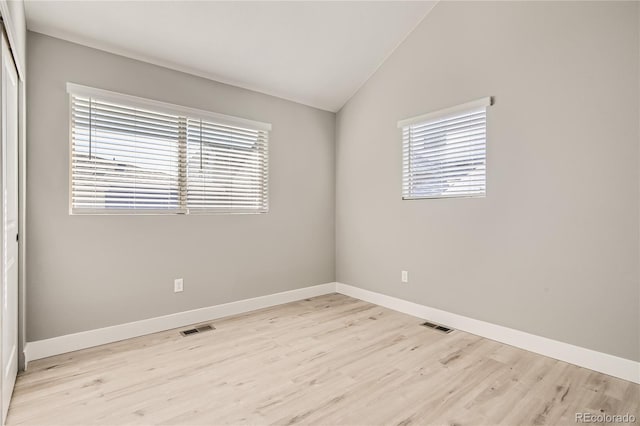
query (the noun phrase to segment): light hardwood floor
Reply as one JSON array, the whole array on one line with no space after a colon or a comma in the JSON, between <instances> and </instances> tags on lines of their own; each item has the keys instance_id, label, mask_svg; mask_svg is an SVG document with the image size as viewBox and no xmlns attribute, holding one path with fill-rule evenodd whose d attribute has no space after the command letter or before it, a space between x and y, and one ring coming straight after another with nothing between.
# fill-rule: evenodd
<instances>
[{"instance_id":1,"label":"light hardwood floor","mask_svg":"<svg viewBox=\"0 0 640 426\"><path fill-rule=\"evenodd\" d=\"M638 419L640 394L638 385L459 331L447 335L421 326L419 319L335 293L211 322L216 330L183 338L174 330L32 362L27 373L19 375L6 424L70 425L171 424L196 425L239 424L407 425L414 424L483 425L494 424L575 424L575 412L633 414Z\"/></svg>"}]
</instances>

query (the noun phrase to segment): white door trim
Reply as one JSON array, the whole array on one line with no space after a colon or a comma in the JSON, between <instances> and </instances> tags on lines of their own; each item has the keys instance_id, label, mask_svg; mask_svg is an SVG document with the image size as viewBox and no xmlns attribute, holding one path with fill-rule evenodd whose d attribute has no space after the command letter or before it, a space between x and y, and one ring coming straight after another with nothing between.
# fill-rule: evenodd
<instances>
[{"instance_id":1,"label":"white door trim","mask_svg":"<svg viewBox=\"0 0 640 426\"><path fill-rule=\"evenodd\" d=\"M0 357L2 361L2 373L0 383L1 392L2 421L6 419L18 369L18 360L19 282L19 256L20 250L17 239L19 228L19 158L19 75L6 34L2 29L0 53L0 79L1 83L0 98L1 127L0 186L1 231L0 243L2 250L0 255L2 300L0 316L2 320L0 326L1 334Z\"/></svg>"}]
</instances>

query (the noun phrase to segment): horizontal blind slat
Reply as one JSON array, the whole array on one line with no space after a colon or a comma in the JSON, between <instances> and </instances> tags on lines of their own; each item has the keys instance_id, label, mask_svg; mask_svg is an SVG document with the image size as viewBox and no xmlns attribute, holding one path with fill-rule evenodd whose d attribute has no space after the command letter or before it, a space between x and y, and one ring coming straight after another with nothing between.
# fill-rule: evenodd
<instances>
[{"instance_id":1,"label":"horizontal blind slat","mask_svg":"<svg viewBox=\"0 0 640 426\"><path fill-rule=\"evenodd\" d=\"M420 149L434 148L438 146L469 142L480 139L484 140L484 138L486 131L484 128L478 128L462 133L455 134L451 133L431 139L422 139L418 140L412 139L412 146L415 150Z\"/></svg>"},{"instance_id":2,"label":"horizontal blind slat","mask_svg":"<svg viewBox=\"0 0 640 426\"><path fill-rule=\"evenodd\" d=\"M483 116L472 120L461 121L452 126L444 126L421 128L412 128L408 130L411 137L417 140L424 138L432 138L442 134L460 132L470 129L484 127L485 120Z\"/></svg>"}]
</instances>

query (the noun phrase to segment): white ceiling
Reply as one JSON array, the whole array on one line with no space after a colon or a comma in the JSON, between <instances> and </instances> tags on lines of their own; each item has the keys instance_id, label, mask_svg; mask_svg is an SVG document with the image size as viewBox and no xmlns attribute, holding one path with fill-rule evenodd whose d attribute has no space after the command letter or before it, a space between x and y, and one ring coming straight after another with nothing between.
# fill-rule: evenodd
<instances>
[{"instance_id":1,"label":"white ceiling","mask_svg":"<svg viewBox=\"0 0 640 426\"><path fill-rule=\"evenodd\" d=\"M227 83L280 97L330 111L338 111L434 6L435 2L413 1L317 1L304 2L188 1L46 1L26 0L27 25L30 30Z\"/></svg>"}]
</instances>

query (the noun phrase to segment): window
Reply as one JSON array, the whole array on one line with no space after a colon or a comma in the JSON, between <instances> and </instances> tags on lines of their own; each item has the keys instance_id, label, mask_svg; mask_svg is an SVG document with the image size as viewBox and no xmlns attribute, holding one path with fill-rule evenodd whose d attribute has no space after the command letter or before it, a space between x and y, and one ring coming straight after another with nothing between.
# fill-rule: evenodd
<instances>
[{"instance_id":1,"label":"window","mask_svg":"<svg viewBox=\"0 0 640 426\"><path fill-rule=\"evenodd\" d=\"M491 98L484 98L479 100L443 110L400 121L397 126L402 129L403 141L403 199L408 199L485 196L486 190L486 109L491 103Z\"/></svg>"},{"instance_id":2,"label":"window","mask_svg":"<svg viewBox=\"0 0 640 426\"><path fill-rule=\"evenodd\" d=\"M71 155L70 178L71 184L70 213L147 213L253 213L266 212L268 208L268 133L271 128L269 124L192 109L76 85L69 83L68 88L71 98Z\"/></svg>"}]
</instances>

